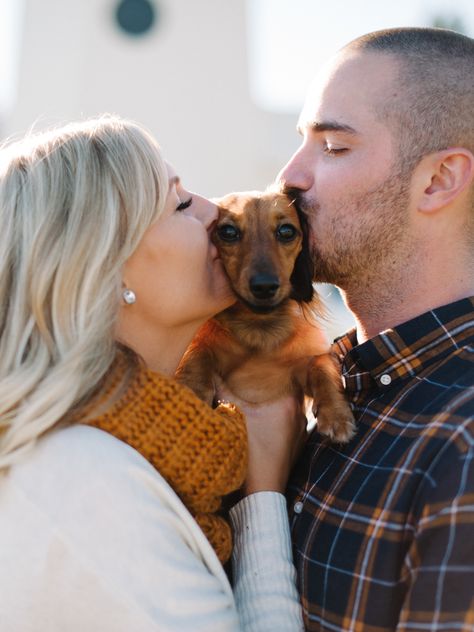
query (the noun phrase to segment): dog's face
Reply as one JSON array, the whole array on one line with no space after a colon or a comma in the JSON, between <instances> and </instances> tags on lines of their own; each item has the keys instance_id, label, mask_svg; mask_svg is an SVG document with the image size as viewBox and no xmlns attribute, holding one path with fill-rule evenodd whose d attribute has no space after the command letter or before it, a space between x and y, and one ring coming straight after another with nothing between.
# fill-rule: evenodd
<instances>
[{"instance_id":1,"label":"dog's face","mask_svg":"<svg viewBox=\"0 0 474 632\"><path fill-rule=\"evenodd\" d=\"M313 294L306 228L292 202L286 195L275 192L252 192L246 193L229 194L217 201L219 208L219 215L212 238L219 252L234 291L245 304L254 311L264 313L272 310L289 298L301 301L310 302Z\"/></svg>"}]
</instances>

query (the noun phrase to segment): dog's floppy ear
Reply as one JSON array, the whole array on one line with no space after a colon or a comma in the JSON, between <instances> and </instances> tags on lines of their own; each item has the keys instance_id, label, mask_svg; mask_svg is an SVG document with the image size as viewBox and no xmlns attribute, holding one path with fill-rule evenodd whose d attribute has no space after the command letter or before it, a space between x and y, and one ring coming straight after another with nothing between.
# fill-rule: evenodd
<instances>
[{"instance_id":1,"label":"dog's floppy ear","mask_svg":"<svg viewBox=\"0 0 474 632\"><path fill-rule=\"evenodd\" d=\"M302 244L302 248L295 262L294 268L290 280L292 287L291 298L299 302L309 302L313 299L314 291L312 280L313 265L310 253L309 242L309 231L307 215L294 203L299 219L303 237Z\"/></svg>"}]
</instances>

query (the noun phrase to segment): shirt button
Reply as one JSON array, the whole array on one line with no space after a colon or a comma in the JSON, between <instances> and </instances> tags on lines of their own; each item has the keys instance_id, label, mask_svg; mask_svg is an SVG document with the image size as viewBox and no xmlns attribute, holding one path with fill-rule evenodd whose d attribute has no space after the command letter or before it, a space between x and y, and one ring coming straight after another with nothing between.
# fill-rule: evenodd
<instances>
[{"instance_id":1,"label":"shirt button","mask_svg":"<svg viewBox=\"0 0 474 632\"><path fill-rule=\"evenodd\" d=\"M294 511L296 514L300 514L302 512L303 508L303 502L299 501L294 504Z\"/></svg>"},{"instance_id":2,"label":"shirt button","mask_svg":"<svg viewBox=\"0 0 474 632\"><path fill-rule=\"evenodd\" d=\"M392 380L392 379L389 374L384 374L380 377L380 381L382 385L386 386L390 384Z\"/></svg>"}]
</instances>

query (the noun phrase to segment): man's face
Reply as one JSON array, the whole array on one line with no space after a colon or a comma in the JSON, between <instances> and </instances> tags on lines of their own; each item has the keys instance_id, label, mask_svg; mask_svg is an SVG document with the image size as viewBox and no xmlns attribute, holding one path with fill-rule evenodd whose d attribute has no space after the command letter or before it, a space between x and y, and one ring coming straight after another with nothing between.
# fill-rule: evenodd
<instances>
[{"instance_id":1,"label":"man's face","mask_svg":"<svg viewBox=\"0 0 474 632\"><path fill-rule=\"evenodd\" d=\"M381 270L382 262L399 260L410 236L408 232L409 178L403 171L397 153L397 145L391 130L381 121L376 109L397 92L397 64L390 56L371 53L346 53L340 55L312 85L298 122L298 129L303 138L302 144L278 176L283 188L292 190L300 204L310 217L313 260L315 268L315 280L335 283L344 289L355 283L363 282Z\"/></svg>"}]
</instances>

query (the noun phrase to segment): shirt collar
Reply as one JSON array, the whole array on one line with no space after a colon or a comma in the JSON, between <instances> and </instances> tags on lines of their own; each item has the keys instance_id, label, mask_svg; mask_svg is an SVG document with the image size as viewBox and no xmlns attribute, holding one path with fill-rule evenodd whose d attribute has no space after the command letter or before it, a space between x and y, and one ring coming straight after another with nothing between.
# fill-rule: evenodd
<instances>
[{"instance_id":1,"label":"shirt collar","mask_svg":"<svg viewBox=\"0 0 474 632\"><path fill-rule=\"evenodd\" d=\"M444 306L436 308L398 326L387 330L359 345L357 341L355 328L334 341L333 349L342 362L342 374L345 381L347 391L354 392L376 387L386 388L407 377L413 377L434 363L461 347L474 343L474 298L466 298Z\"/></svg>"}]
</instances>

